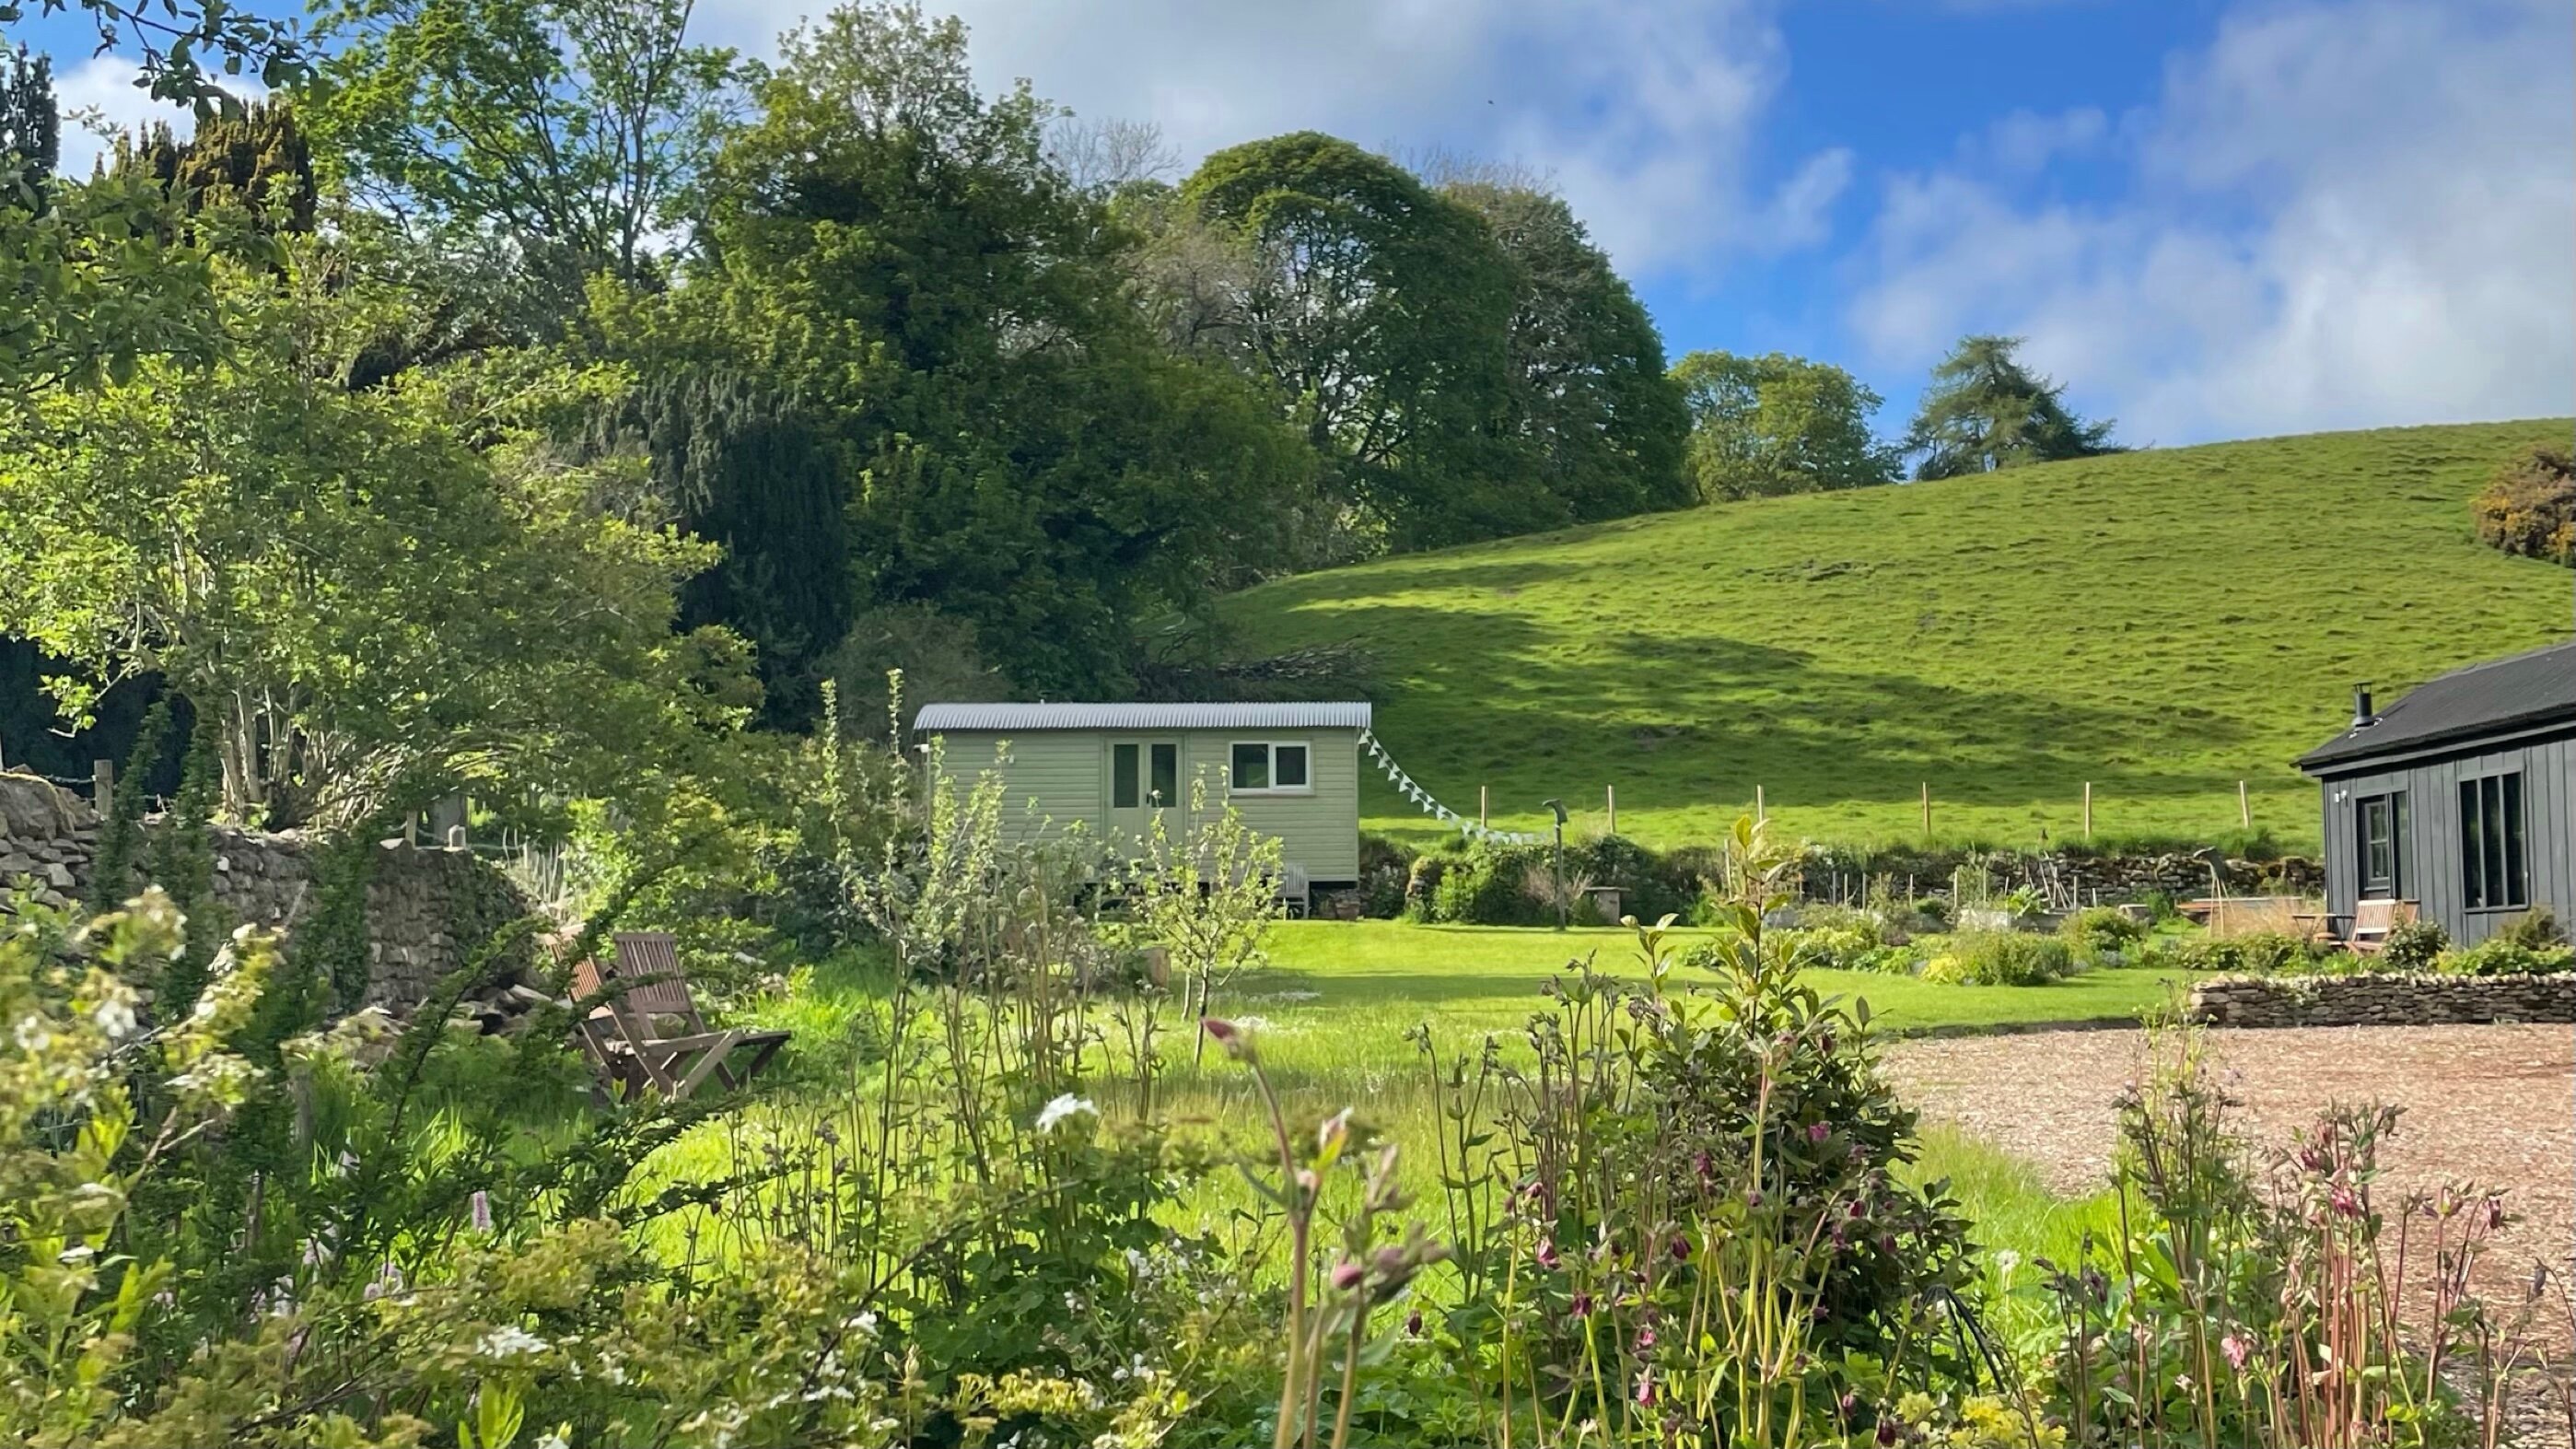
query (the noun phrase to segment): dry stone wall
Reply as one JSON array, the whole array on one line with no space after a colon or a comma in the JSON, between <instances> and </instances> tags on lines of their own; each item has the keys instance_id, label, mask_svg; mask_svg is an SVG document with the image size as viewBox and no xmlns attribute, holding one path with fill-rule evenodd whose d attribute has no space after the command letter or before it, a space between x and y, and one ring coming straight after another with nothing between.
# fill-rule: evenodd
<instances>
[{"instance_id":1,"label":"dry stone wall","mask_svg":"<svg viewBox=\"0 0 2576 1449\"><path fill-rule=\"evenodd\" d=\"M525 913L526 901L504 875L466 849L418 848L399 841L383 843L368 897L370 976L363 1003L404 1011L427 996L441 978L466 963L496 929ZM25 891L47 905L70 905L85 896L102 823L87 801L46 781L28 775L0 774L0 890ZM218 830L213 831L215 899L232 921L290 930L315 893L312 843L299 835Z\"/></svg>"},{"instance_id":2,"label":"dry stone wall","mask_svg":"<svg viewBox=\"0 0 2576 1449\"><path fill-rule=\"evenodd\" d=\"M2480 977L2415 973L2374 973L2343 976L2237 976L2206 979L2193 985L2190 1012L2195 1020L2217 1026L2264 1027L2518 1023L2576 1023L2576 974Z\"/></svg>"}]
</instances>

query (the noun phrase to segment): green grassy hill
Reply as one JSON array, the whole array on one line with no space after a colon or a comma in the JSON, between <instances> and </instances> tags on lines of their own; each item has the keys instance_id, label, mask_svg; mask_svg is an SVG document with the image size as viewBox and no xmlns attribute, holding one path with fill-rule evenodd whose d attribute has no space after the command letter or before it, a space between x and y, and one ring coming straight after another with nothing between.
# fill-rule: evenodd
<instances>
[{"instance_id":1,"label":"green grassy hill","mask_svg":"<svg viewBox=\"0 0 2576 1449\"><path fill-rule=\"evenodd\" d=\"M1471 813L1488 785L1497 825L1536 828L1545 796L1564 797L1580 830L1601 828L1604 786L1616 786L1621 832L1655 844L1710 838L1763 789L1773 818L1806 838L1856 844L1920 840L1919 790L1930 784L1936 839L2022 845L2080 837L2084 783L2093 782L2097 837L2218 839L2239 829L2237 781L2247 781L2254 823L2291 848L2314 848L2318 803L2289 761L2342 726L2355 680L2375 680L2382 698L2453 666L2567 635L2572 585L2567 569L2502 556L2475 541L2466 504L2498 460L2524 443L2569 436L2565 420L2329 434L2152 451L1950 481L1720 506L1305 575L1238 595L1228 606L1246 654L1354 640L1370 654L1380 739L1449 806ZM1379 781L1362 805L1367 828L1428 841L1440 830Z\"/></svg>"}]
</instances>

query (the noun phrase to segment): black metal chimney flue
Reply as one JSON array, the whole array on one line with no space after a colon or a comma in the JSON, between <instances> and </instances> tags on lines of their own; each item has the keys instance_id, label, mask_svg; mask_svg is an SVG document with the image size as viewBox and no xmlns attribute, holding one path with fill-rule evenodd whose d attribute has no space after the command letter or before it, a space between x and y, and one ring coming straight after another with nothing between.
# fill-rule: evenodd
<instances>
[{"instance_id":1,"label":"black metal chimney flue","mask_svg":"<svg viewBox=\"0 0 2576 1449\"><path fill-rule=\"evenodd\" d=\"M2369 682L2362 682L2355 685L2354 693L2352 727L2358 728L2370 725L2376 722L2377 717L2373 709L2373 701Z\"/></svg>"}]
</instances>

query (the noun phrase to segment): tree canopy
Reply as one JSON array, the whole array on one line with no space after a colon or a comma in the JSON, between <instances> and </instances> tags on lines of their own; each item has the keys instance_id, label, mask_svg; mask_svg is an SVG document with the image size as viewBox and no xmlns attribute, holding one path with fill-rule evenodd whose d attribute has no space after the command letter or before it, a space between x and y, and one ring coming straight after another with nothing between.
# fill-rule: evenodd
<instances>
[{"instance_id":1,"label":"tree canopy","mask_svg":"<svg viewBox=\"0 0 2576 1449\"><path fill-rule=\"evenodd\" d=\"M1778 353L1754 357L1716 351L1688 353L1671 372L1683 392L1691 420L1686 467L1698 497L1710 502L1802 492L1827 491L1885 484L1901 476L1898 451L1875 438L1869 424L1882 399L1840 367Z\"/></svg>"},{"instance_id":2,"label":"tree canopy","mask_svg":"<svg viewBox=\"0 0 2576 1449\"><path fill-rule=\"evenodd\" d=\"M0 453L0 617L82 674L51 682L67 713L78 719L102 685L148 669L224 723L225 800L234 814L279 825L360 819L386 804L464 787L597 789L622 752L647 757L695 690L672 682L727 646L672 633L673 586L708 561L709 550L601 505L617 492L611 467L563 467L546 445L544 422L615 378L503 361L398 388L349 389L348 363L404 299L370 278L366 255L343 242L296 238L250 262L214 257L214 291L235 349L204 371L148 360L127 380L50 397L10 426Z\"/></svg>"},{"instance_id":3,"label":"tree canopy","mask_svg":"<svg viewBox=\"0 0 2576 1449\"><path fill-rule=\"evenodd\" d=\"M1932 479L2122 451L2111 439L2113 421L2085 422L2063 404L2064 385L2027 370L2018 360L2019 338L1977 334L1963 339L1935 369L1902 448L1918 458L1916 477Z\"/></svg>"},{"instance_id":4,"label":"tree canopy","mask_svg":"<svg viewBox=\"0 0 2576 1449\"><path fill-rule=\"evenodd\" d=\"M778 70L760 89L761 117L718 156L705 255L667 296L641 300L606 319L611 346L654 367L753 370L818 429L835 463L765 480L770 510L846 509L850 595L838 619L866 606L924 601L975 626L984 651L1026 689L1114 692L1124 681L1138 621L1203 603L1212 580L1267 544L1268 499L1305 488L1308 462L1247 386L1222 368L1163 349L1122 298L1112 229L1043 154L1047 109L1023 88L987 100L967 71L963 27L895 9L842 9L788 38ZM809 555L789 572L819 580L827 560Z\"/></svg>"}]
</instances>

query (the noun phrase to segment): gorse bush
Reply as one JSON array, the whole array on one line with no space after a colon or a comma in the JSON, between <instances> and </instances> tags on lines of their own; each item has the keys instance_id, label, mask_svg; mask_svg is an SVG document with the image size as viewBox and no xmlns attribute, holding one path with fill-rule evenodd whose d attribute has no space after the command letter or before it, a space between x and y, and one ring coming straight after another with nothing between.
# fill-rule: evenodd
<instances>
[{"instance_id":1,"label":"gorse bush","mask_svg":"<svg viewBox=\"0 0 2576 1449\"><path fill-rule=\"evenodd\" d=\"M2533 445L2503 465L2471 504L2481 540L2505 553L2576 565L2576 457L2563 446Z\"/></svg>"}]
</instances>

